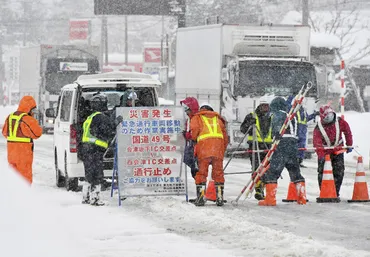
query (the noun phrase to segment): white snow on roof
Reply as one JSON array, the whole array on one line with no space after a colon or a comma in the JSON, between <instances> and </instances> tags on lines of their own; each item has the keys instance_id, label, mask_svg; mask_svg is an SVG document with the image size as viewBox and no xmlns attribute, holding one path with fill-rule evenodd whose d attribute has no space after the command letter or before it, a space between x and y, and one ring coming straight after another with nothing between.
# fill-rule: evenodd
<instances>
[{"instance_id":1,"label":"white snow on roof","mask_svg":"<svg viewBox=\"0 0 370 257\"><path fill-rule=\"evenodd\" d=\"M326 47L331 49L336 48L340 48L341 42L339 37L335 35L331 34L316 32L311 32L311 37L310 42L311 46L318 47Z\"/></svg>"}]
</instances>

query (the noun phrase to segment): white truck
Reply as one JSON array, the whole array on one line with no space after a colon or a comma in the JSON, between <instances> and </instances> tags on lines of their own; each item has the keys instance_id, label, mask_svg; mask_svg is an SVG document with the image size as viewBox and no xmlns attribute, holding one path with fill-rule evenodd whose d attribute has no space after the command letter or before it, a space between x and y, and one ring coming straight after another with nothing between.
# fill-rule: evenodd
<instances>
[{"instance_id":1,"label":"white truck","mask_svg":"<svg viewBox=\"0 0 370 257\"><path fill-rule=\"evenodd\" d=\"M93 74L100 71L99 64L99 52L100 50L98 46L76 45L45 45L26 47L20 49L19 74L19 88L20 98L26 95L32 95L35 99L37 103L39 111L39 121L45 132L49 131L53 131L54 125L54 119L48 118L44 115L44 111L48 108L56 107L61 89L64 85L72 83L81 75L86 74Z\"/></svg>"},{"instance_id":2,"label":"white truck","mask_svg":"<svg viewBox=\"0 0 370 257\"><path fill-rule=\"evenodd\" d=\"M227 120L230 143L229 150L235 150L245 135L240 132L240 126L245 116L263 101L278 96L286 97L297 92L305 84L309 81L313 82L313 87L308 93L305 106L310 114L316 107L317 89L315 67L310 61L310 27L299 25L232 25L217 24L195 27L182 28L177 31L176 53L176 75L175 79L176 105L187 96L195 96L200 102L207 101ZM308 138L312 137L312 127L310 127ZM239 150L247 147L247 144L242 144Z\"/></svg>"}]
</instances>

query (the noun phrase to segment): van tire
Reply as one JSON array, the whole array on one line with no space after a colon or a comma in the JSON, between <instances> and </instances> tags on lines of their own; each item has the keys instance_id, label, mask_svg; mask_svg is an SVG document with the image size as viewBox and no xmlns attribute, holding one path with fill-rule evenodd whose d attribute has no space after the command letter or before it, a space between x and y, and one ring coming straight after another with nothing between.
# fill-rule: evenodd
<instances>
[{"instance_id":1,"label":"van tire","mask_svg":"<svg viewBox=\"0 0 370 257\"><path fill-rule=\"evenodd\" d=\"M55 149L55 164L56 180L56 185L59 189L60 188L65 186L65 177L61 176L61 173L58 166L57 156L57 152Z\"/></svg>"},{"instance_id":2,"label":"van tire","mask_svg":"<svg viewBox=\"0 0 370 257\"><path fill-rule=\"evenodd\" d=\"M65 156L65 187L67 191L78 191L78 178L70 178L68 177L67 166L67 156Z\"/></svg>"}]
</instances>

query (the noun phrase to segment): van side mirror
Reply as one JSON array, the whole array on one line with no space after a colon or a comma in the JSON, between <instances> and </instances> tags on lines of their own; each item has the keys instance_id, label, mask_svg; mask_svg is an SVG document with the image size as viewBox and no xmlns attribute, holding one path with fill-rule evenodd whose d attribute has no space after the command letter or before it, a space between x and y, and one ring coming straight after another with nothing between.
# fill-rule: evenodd
<instances>
[{"instance_id":1,"label":"van side mirror","mask_svg":"<svg viewBox=\"0 0 370 257\"><path fill-rule=\"evenodd\" d=\"M228 82L229 80L229 73L227 68L222 68L221 75L221 81L224 82Z\"/></svg>"},{"instance_id":2,"label":"van side mirror","mask_svg":"<svg viewBox=\"0 0 370 257\"><path fill-rule=\"evenodd\" d=\"M56 116L55 109L53 108L48 108L47 110L46 108L45 115L46 117L51 118L55 118Z\"/></svg>"}]
</instances>

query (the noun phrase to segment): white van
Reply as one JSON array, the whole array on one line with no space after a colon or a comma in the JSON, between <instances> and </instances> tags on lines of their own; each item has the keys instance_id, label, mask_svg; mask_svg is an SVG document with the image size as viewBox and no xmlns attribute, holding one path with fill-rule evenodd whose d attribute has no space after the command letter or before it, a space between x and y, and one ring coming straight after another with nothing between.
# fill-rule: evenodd
<instances>
[{"instance_id":1,"label":"white van","mask_svg":"<svg viewBox=\"0 0 370 257\"><path fill-rule=\"evenodd\" d=\"M82 134L82 125L85 120L91 113L86 103L95 93L99 92L108 96L108 109L111 110L120 104L120 97L127 91L134 90L137 94L138 98L143 106L159 106L158 100L157 89L161 84L160 81L153 79L150 75L141 73L131 72L110 72L101 74L87 75L82 75L72 84L65 85L62 89L58 100L58 104L56 109L51 108L46 110L46 117L55 118L54 129L54 151L56 175L56 185L59 187L66 187L67 190L77 190L79 180L83 180L85 175L80 150ZM104 160L104 176L108 178L112 176L113 164L113 149L109 149Z\"/></svg>"}]
</instances>

